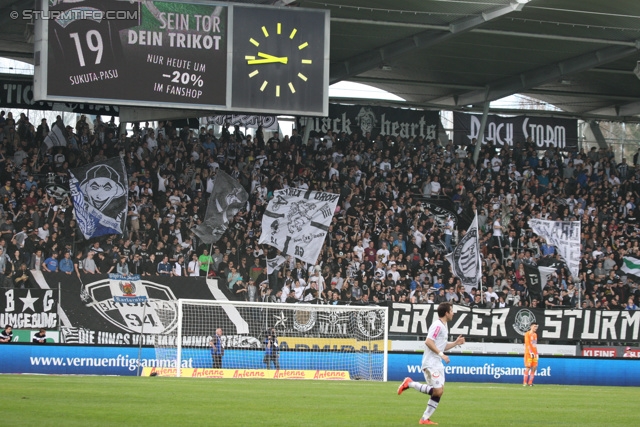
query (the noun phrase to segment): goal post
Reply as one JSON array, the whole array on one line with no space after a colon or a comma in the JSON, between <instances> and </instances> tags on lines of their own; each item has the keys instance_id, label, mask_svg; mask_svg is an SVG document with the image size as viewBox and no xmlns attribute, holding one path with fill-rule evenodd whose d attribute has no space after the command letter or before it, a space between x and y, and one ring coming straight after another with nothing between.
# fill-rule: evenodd
<instances>
[{"instance_id":1,"label":"goal post","mask_svg":"<svg viewBox=\"0 0 640 427\"><path fill-rule=\"evenodd\" d=\"M159 366L174 366L176 376L252 377L273 378L316 378L337 379L342 374L351 379L387 381L388 331L388 308L380 306L323 305L244 302L221 300L203 300L182 299L175 301L176 327L167 334L156 337L155 346ZM216 342L216 329L221 329L220 341L224 350L221 367L213 368L216 361L213 356L211 342Z\"/></svg>"}]
</instances>

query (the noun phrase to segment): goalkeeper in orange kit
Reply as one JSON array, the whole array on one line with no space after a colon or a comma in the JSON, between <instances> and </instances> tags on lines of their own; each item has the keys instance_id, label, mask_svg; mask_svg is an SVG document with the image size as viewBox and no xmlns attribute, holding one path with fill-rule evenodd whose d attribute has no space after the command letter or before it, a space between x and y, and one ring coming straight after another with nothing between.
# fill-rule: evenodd
<instances>
[{"instance_id":1,"label":"goalkeeper in orange kit","mask_svg":"<svg viewBox=\"0 0 640 427\"><path fill-rule=\"evenodd\" d=\"M525 333L524 353L525 365L523 384L523 386L532 386L533 380L534 379L538 364L537 335L538 324L536 322L532 322L529 331Z\"/></svg>"}]
</instances>

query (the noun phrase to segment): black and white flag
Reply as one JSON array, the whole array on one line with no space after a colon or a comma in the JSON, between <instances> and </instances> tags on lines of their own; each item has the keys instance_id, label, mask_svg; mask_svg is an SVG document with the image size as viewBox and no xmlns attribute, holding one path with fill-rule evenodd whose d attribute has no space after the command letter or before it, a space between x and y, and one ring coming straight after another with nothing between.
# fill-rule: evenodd
<instances>
[{"instance_id":1,"label":"black and white flag","mask_svg":"<svg viewBox=\"0 0 640 427\"><path fill-rule=\"evenodd\" d=\"M537 219L530 219L529 225L534 233L544 238L548 244L554 245L566 263L574 280L577 280L579 276L579 266L581 255L580 249L581 225L580 221L557 221Z\"/></svg>"},{"instance_id":2,"label":"black and white flag","mask_svg":"<svg viewBox=\"0 0 640 427\"><path fill-rule=\"evenodd\" d=\"M315 264L320 253L339 198L338 194L292 188L274 191L274 196L270 201L264 214L262 222L262 232L259 243L269 245L278 249L284 254L292 256L310 264Z\"/></svg>"},{"instance_id":3,"label":"black and white flag","mask_svg":"<svg viewBox=\"0 0 640 427\"><path fill-rule=\"evenodd\" d=\"M66 147L68 142L68 134L66 130L65 126L61 119L58 119L53 125L50 132L47 135L44 140L45 145L47 150L53 147Z\"/></svg>"},{"instance_id":4,"label":"black and white flag","mask_svg":"<svg viewBox=\"0 0 640 427\"><path fill-rule=\"evenodd\" d=\"M282 265L286 260L286 258L280 254L279 254L274 257L275 258L269 259L267 259L267 274L270 275L275 272L279 271Z\"/></svg>"},{"instance_id":5,"label":"black and white flag","mask_svg":"<svg viewBox=\"0 0 640 427\"><path fill-rule=\"evenodd\" d=\"M70 189L73 201L77 222L82 233L86 239L103 235L122 234L125 226L127 210L127 190L128 186L127 177L124 161L121 157L115 157L102 162L98 162L74 169L70 173Z\"/></svg>"},{"instance_id":6,"label":"black and white flag","mask_svg":"<svg viewBox=\"0 0 640 427\"><path fill-rule=\"evenodd\" d=\"M527 287L531 298L538 299L539 303L543 303L542 298L542 292L544 289L550 276L556 271L555 268L545 266L535 265L524 263Z\"/></svg>"},{"instance_id":7,"label":"black and white flag","mask_svg":"<svg viewBox=\"0 0 640 427\"><path fill-rule=\"evenodd\" d=\"M218 170L213 184L213 189L208 204L206 213L203 222L191 229L204 243L209 244L217 242L228 229L228 224L238 211L245 207L248 199L248 193L237 180L220 170Z\"/></svg>"},{"instance_id":8,"label":"black and white flag","mask_svg":"<svg viewBox=\"0 0 640 427\"><path fill-rule=\"evenodd\" d=\"M460 279L467 292L470 292L471 288L478 286L482 276L480 257L478 224L477 215L476 215L466 234L462 237L452 253L446 255L447 259L452 266L453 274Z\"/></svg>"}]
</instances>

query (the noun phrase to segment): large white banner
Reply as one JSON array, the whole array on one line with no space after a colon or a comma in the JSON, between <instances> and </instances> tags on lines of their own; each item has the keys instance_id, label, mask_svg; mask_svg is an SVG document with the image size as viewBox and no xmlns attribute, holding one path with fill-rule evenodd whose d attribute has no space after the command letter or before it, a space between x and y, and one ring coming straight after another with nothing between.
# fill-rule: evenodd
<instances>
[{"instance_id":1,"label":"large white banner","mask_svg":"<svg viewBox=\"0 0 640 427\"><path fill-rule=\"evenodd\" d=\"M534 233L544 238L548 244L554 245L568 266L574 280L578 280L579 275L581 224L579 221L558 221L535 219L530 219L529 224Z\"/></svg>"},{"instance_id":2,"label":"large white banner","mask_svg":"<svg viewBox=\"0 0 640 427\"><path fill-rule=\"evenodd\" d=\"M270 201L264 214L262 222L262 233L259 243L269 245L279 249L282 253L293 256L307 263L315 264L320 253L340 195L325 192L311 191L293 188L274 191L274 196Z\"/></svg>"}]
</instances>

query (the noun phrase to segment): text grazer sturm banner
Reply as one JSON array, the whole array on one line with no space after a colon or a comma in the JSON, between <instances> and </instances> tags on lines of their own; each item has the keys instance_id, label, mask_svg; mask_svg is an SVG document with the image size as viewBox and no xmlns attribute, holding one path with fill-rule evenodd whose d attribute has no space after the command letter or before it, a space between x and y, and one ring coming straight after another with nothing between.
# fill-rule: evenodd
<instances>
[{"instance_id":1,"label":"text grazer sturm banner","mask_svg":"<svg viewBox=\"0 0 640 427\"><path fill-rule=\"evenodd\" d=\"M495 115L488 115L485 131L482 141L484 144L488 140L493 140L495 145L513 147L514 143L524 143L530 136L537 150L545 150L549 148L558 148L564 150L577 151L578 145L577 120L547 117L532 117L524 116L506 117ZM465 146L470 144L473 138L478 138L482 115L454 112L454 144Z\"/></svg>"},{"instance_id":2,"label":"text grazer sturm banner","mask_svg":"<svg viewBox=\"0 0 640 427\"><path fill-rule=\"evenodd\" d=\"M393 137L398 136L405 138L422 136L427 140L437 140L440 121L439 111L413 110L388 107L382 107L358 105L329 104L329 116L319 118L303 117L299 118L299 127L311 126L311 131L325 133L329 131L337 133L344 132L348 135L355 132L364 136L369 132L374 139L377 135L384 136L388 135Z\"/></svg>"},{"instance_id":3,"label":"text grazer sturm banner","mask_svg":"<svg viewBox=\"0 0 640 427\"><path fill-rule=\"evenodd\" d=\"M105 161L97 162L71 170L70 175L70 189L73 201L76 218L80 229L86 239L99 236L113 234L122 234L126 223L128 178L123 158L115 157Z\"/></svg>"},{"instance_id":4,"label":"text grazer sturm banner","mask_svg":"<svg viewBox=\"0 0 640 427\"><path fill-rule=\"evenodd\" d=\"M544 238L549 244L554 245L567 265L574 280L577 280L579 276L579 266L581 255L580 249L581 229L581 222L577 221L558 221L535 219L531 219L528 223L534 233Z\"/></svg>"},{"instance_id":5,"label":"text grazer sturm banner","mask_svg":"<svg viewBox=\"0 0 640 427\"><path fill-rule=\"evenodd\" d=\"M536 321L539 325L538 334L539 339L544 340L621 341L626 342L637 341L640 337L640 311L615 311L568 309L553 309L547 310L518 307L499 309L475 309L455 304L453 321L448 324L450 335L463 335L474 338L522 339L532 322ZM392 303L389 315L389 336L405 336L413 338L417 335L426 336L429 327L437 318L437 304L416 304Z\"/></svg>"},{"instance_id":6,"label":"text grazer sturm banner","mask_svg":"<svg viewBox=\"0 0 640 427\"><path fill-rule=\"evenodd\" d=\"M56 329L58 326L58 316L57 312L58 304L58 294L57 290L47 289L18 289L0 288L0 323L4 329L4 325L10 325L15 329L24 329L35 328Z\"/></svg>"},{"instance_id":7,"label":"text grazer sturm banner","mask_svg":"<svg viewBox=\"0 0 640 427\"><path fill-rule=\"evenodd\" d=\"M290 255L310 264L315 264L320 253L339 198L339 194L315 191L308 191L292 188L275 191L273 197L269 202L262 221L262 231L259 243L269 245L276 248L285 254Z\"/></svg>"}]
</instances>

